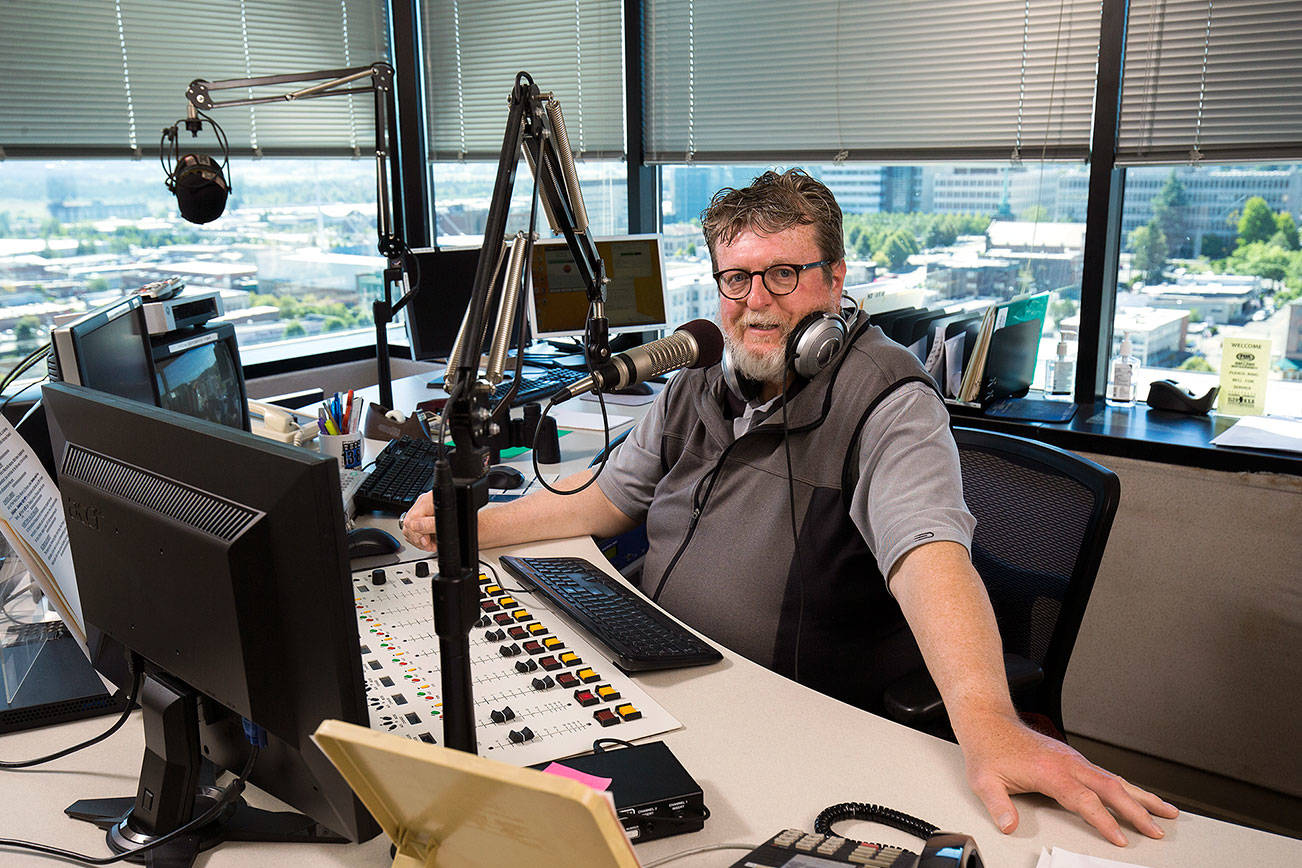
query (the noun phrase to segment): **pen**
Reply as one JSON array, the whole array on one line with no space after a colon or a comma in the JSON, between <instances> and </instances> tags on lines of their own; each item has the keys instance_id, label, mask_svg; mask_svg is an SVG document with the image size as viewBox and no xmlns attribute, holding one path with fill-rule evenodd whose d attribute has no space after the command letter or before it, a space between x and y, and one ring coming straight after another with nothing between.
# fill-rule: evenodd
<instances>
[{"instance_id":1,"label":"pen","mask_svg":"<svg viewBox=\"0 0 1302 868\"><path fill-rule=\"evenodd\" d=\"M328 434L334 435L339 433L338 429L333 420L332 415L332 409L328 402L319 409L319 424L323 424Z\"/></svg>"},{"instance_id":2,"label":"pen","mask_svg":"<svg viewBox=\"0 0 1302 868\"><path fill-rule=\"evenodd\" d=\"M343 414L342 427L345 433L352 433L352 414L354 395L354 391L350 388L347 393Z\"/></svg>"},{"instance_id":3,"label":"pen","mask_svg":"<svg viewBox=\"0 0 1302 868\"><path fill-rule=\"evenodd\" d=\"M318 415L317 422L320 434L325 434L329 433L327 429L325 408L323 407L318 408Z\"/></svg>"}]
</instances>

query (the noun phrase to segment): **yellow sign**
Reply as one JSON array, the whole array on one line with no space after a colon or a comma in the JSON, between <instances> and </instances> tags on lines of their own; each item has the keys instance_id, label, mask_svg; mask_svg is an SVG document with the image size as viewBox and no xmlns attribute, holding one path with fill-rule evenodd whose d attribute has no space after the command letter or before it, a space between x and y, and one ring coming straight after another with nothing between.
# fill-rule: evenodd
<instances>
[{"instance_id":1,"label":"yellow sign","mask_svg":"<svg viewBox=\"0 0 1302 868\"><path fill-rule=\"evenodd\" d=\"M1237 416L1263 415L1270 360L1270 340L1240 337L1226 337L1222 344L1221 376L1218 408L1219 412Z\"/></svg>"}]
</instances>

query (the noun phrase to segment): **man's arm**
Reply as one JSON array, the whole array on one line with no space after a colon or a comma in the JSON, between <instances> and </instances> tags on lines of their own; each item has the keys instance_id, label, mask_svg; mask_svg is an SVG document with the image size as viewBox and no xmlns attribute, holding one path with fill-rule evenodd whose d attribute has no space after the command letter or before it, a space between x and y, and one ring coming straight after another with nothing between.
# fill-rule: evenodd
<instances>
[{"instance_id":1,"label":"man's arm","mask_svg":"<svg viewBox=\"0 0 1302 868\"><path fill-rule=\"evenodd\" d=\"M1116 846L1128 843L1113 813L1147 836L1160 839L1164 834L1152 816L1175 818L1177 808L1089 762L1068 745L1035 732L1020 723L1009 696L996 622L985 588L962 544L938 541L914 548L897 561L888 582L906 618L944 702L954 732L964 752L969 783L1003 833L1013 832L1019 819L1009 794L1041 791L1084 818Z\"/></svg>"},{"instance_id":2,"label":"man's arm","mask_svg":"<svg viewBox=\"0 0 1302 868\"><path fill-rule=\"evenodd\" d=\"M634 521L613 505L597 485L593 484L574 495L559 495L547 490L538 491L510 502L485 508L479 512L479 543L483 549L547 539L564 538L588 534L600 537L614 536L634 527ZM432 494L425 492L401 520L403 536L414 546L429 551L436 551L435 522L432 512ZM584 470L556 483L553 487L566 491L578 488L592 476L594 470Z\"/></svg>"}]
</instances>

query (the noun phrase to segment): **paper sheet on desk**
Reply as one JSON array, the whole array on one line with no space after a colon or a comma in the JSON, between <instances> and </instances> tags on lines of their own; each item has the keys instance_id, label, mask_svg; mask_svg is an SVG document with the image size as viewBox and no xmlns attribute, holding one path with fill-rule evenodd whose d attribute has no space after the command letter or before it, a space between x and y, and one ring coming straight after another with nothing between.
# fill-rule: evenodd
<instances>
[{"instance_id":1,"label":"paper sheet on desk","mask_svg":"<svg viewBox=\"0 0 1302 868\"><path fill-rule=\"evenodd\" d=\"M1234 425L1211 440L1213 445L1246 448L1284 450L1298 452L1302 452L1302 420L1284 417L1266 416L1247 416L1239 419Z\"/></svg>"},{"instance_id":2,"label":"paper sheet on desk","mask_svg":"<svg viewBox=\"0 0 1302 868\"><path fill-rule=\"evenodd\" d=\"M23 562L42 591L52 603L68 630L86 652L88 646L60 493L33 451L7 420L0 416L0 530L13 549L20 553Z\"/></svg>"},{"instance_id":3,"label":"paper sheet on desk","mask_svg":"<svg viewBox=\"0 0 1302 868\"><path fill-rule=\"evenodd\" d=\"M1123 862L1079 854L1056 847L1050 852L1046 847L1042 849L1036 868L1144 868L1136 863Z\"/></svg>"},{"instance_id":4,"label":"paper sheet on desk","mask_svg":"<svg viewBox=\"0 0 1302 868\"><path fill-rule=\"evenodd\" d=\"M553 408L549 415L556 420L558 427L572 429L602 431L604 427L601 412L596 413L577 411L561 408ZM610 414L607 414L609 426L612 430L633 421L633 417Z\"/></svg>"}]
</instances>

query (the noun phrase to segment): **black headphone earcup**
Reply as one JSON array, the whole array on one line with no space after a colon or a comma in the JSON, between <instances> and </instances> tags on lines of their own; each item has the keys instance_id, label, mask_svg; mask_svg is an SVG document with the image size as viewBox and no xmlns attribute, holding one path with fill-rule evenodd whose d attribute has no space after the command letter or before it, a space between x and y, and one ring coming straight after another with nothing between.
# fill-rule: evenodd
<instances>
[{"instance_id":1,"label":"black headphone earcup","mask_svg":"<svg viewBox=\"0 0 1302 868\"><path fill-rule=\"evenodd\" d=\"M816 310L802 319L787 337L787 356L791 370L802 378L809 379L816 375L834 359L844 345L848 331L847 321L837 314Z\"/></svg>"}]
</instances>

